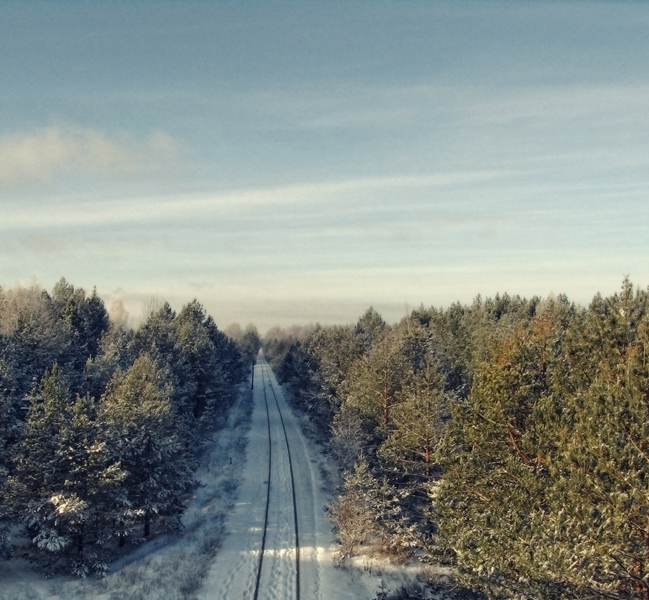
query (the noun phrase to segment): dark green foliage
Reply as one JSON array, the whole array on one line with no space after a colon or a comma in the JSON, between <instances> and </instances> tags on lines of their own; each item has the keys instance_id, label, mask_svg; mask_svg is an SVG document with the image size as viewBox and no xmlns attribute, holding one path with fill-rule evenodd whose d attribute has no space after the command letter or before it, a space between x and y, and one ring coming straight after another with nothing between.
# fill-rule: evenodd
<instances>
[{"instance_id":1,"label":"dark green foliage","mask_svg":"<svg viewBox=\"0 0 649 600\"><path fill-rule=\"evenodd\" d=\"M647 293L634 290L626 280L621 293L605 299L597 296L587 311L571 309L564 301L546 303L527 326L517 329L492 348L490 360L480 367L469 399L457 407L440 454L445 471L436 503L443 543L455 553L461 579L494 595L540 598L649 598L649 536L646 523L649 494L647 463L649 396Z\"/></svg>"},{"instance_id":2,"label":"dark green foliage","mask_svg":"<svg viewBox=\"0 0 649 600\"><path fill-rule=\"evenodd\" d=\"M374 308L370 307L358 321L355 330L357 336L365 351L369 350L374 344L378 340L382 337L388 325Z\"/></svg>"},{"instance_id":3,"label":"dark green foliage","mask_svg":"<svg viewBox=\"0 0 649 600\"><path fill-rule=\"evenodd\" d=\"M98 439L95 401L89 397L72 399L66 377L56 364L32 395L29 416L24 429L19 452L15 454L14 464L15 472L9 481L13 508L26 523L33 544L30 553L42 570L53 571L58 565L73 564L76 574L83 576L91 573L102 574L106 566L96 551L108 540L111 513L116 491L123 474L118 464L105 455L105 447Z\"/></svg>"},{"instance_id":4,"label":"dark green foliage","mask_svg":"<svg viewBox=\"0 0 649 600\"><path fill-rule=\"evenodd\" d=\"M52 293L52 303L59 319L65 323L73 339L73 345L79 352L83 359L96 356L99 348L99 342L103 334L109 327L109 317L102 300L96 294L94 289L91 296L87 298L83 289L76 289L63 278L55 286Z\"/></svg>"},{"instance_id":5,"label":"dark green foliage","mask_svg":"<svg viewBox=\"0 0 649 600\"><path fill-rule=\"evenodd\" d=\"M67 571L79 576L102 575L118 547L158 531L178 527L183 495L191 488L196 451L200 451L202 436L213 427L217 417L230 406L243 373L240 353L234 342L224 335L195 299L176 314L167 303L152 312L136 333L110 324L102 300L94 293L90 296L61 279L50 295L36 287L0 292L0 556L10 555L12 548L6 533L22 522L30 545L22 551L44 572Z\"/></svg>"},{"instance_id":6,"label":"dark green foliage","mask_svg":"<svg viewBox=\"0 0 649 600\"><path fill-rule=\"evenodd\" d=\"M189 444L191 438L185 427L186 421L179 419L172 402L172 389L150 357L144 355L136 360L132 367L125 373L118 371L109 384L105 395L102 399L99 419L104 426L100 438L111 463L118 465L123 473L118 496L122 501L115 518L119 525L119 536L123 538L134 535L133 527L140 523L143 537L149 536L151 524L157 519L162 517L173 523L182 511L181 497L191 486L192 465Z\"/></svg>"},{"instance_id":7,"label":"dark green foliage","mask_svg":"<svg viewBox=\"0 0 649 600\"><path fill-rule=\"evenodd\" d=\"M84 374L84 391L95 398L99 398L104 393L108 383L118 369L124 371L128 369L132 363L130 348L133 342L133 332L119 327L112 326L102 337L99 343L99 353L93 358L89 358L86 362Z\"/></svg>"},{"instance_id":8,"label":"dark green foliage","mask_svg":"<svg viewBox=\"0 0 649 600\"><path fill-rule=\"evenodd\" d=\"M329 508L347 556L364 544L385 544L384 534L396 545L408 539L404 531L413 532L422 553L453 565L459 583L494 598L582 598L649 599L649 332L648 295L625 280L621 292L607 298L597 295L587 309L575 306L564 296L528 300L505 294L484 300L479 297L469 306L455 304L446 309L420 308L396 326L387 326L371 308L354 328L319 328L288 350L278 368L298 403L311 415L328 414L330 418L319 421L345 474L339 496ZM378 527L383 517L371 498L383 481L389 488L403 528Z\"/></svg>"},{"instance_id":9,"label":"dark green foliage","mask_svg":"<svg viewBox=\"0 0 649 600\"><path fill-rule=\"evenodd\" d=\"M211 318L206 315L204 308L194 300L183 308L177 316L166 302L157 310L150 313L149 317L135 333L128 349L132 359L144 355L149 355L162 371L172 387L172 397L175 409L179 415L190 416L197 420L209 421L219 406L227 406L232 398L232 385L242 377L240 354L235 344L219 331Z\"/></svg>"},{"instance_id":10,"label":"dark green foliage","mask_svg":"<svg viewBox=\"0 0 649 600\"><path fill-rule=\"evenodd\" d=\"M351 555L361 539L373 543L389 553L405 551L428 538L431 528L425 516L427 505L426 483L438 468L433 457L449 412L449 402L453 395L447 389L444 369L448 369L449 360L438 351L435 333L416 318L406 319L396 327L389 327L373 309L369 309L355 326L318 327L301 341L292 345L278 368L281 379L289 385L293 398L327 437L330 448L348 478L339 498L331 506L331 514L337 522L339 536L344 545L343 556ZM392 497L398 518L377 519L371 491L378 488L395 490ZM360 467L369 483L361 494L366 500L359 502L359 486L349 484L353 473L360 478Z\"/></svg>"}]
</instances>

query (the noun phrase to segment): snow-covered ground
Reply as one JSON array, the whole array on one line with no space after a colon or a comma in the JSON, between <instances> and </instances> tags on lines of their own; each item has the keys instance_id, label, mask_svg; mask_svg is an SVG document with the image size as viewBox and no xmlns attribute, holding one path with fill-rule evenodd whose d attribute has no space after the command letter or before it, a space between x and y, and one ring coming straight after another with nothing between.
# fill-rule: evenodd
<instances>
[{"instance_id":1,"label":"snow-covered ground","mask_svg":"<svg viewBox=\"0 0 649 600\"><path fill-rule=\"evenodd\" d=\"M417 571L361 558L353 566L337 567L333 561L336 545L323 509L333 490L327 476L331 466L315 444L303 434L304 417L294 414L265 359L261 354L256 365L253 394L243 388L238 402L230 412L228 425L217 432L205 452L203 465L196 475L201 484L189 502L183 520L184 530L181 536L162 535L111 564L111 573L103 580L78 580L60 577L45 581L21 560L0 561L0 600L67 600L77 598L104 600L179 600L184 599L253 600L262 537L268 487L268 424L265 399L268 403L272 456L268 525L258 599L288 600L295 598L296 578L294 513L288 453L279 414L280 409L286 427L294 477L300 547L300 587L302 600L369 600L375 597L382 580L392 589L413 578Z\"/></svg>"},{"instance_id":2,"label":"snow-covered ground","mask_svg":"<svg viewBox=\"0 0 649 600\"><path fill-rule=\"evenodd\" d=\"M329 497L322 475L321 455L303 435L298 418L290 409L283 392L264 358L260 356L255 369L254 405L251 428L248 436L247 455L236 505L226 521L226 533L222 546L198 595L201 600L215 599L226 600L253 598L261 548L268 486L268 422L266 408L268 402L272 454L268 524L259 593L259 600L288 600L296 597L295 535L291 480L288 454L278 407L283 417L290 449L295 488L300 548L300 584L301 598L311 600L369 599L375 596L378 580L367 571L334 567L333 557L335 549L330 524L324 515L323 507Z\"/></svg>"}]
</instances>

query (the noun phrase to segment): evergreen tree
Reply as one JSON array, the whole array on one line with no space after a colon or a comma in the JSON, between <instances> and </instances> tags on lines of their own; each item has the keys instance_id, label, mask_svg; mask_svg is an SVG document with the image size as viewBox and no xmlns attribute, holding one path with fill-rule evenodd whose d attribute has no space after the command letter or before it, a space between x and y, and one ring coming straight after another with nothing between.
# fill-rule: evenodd
<instances>
[{"instance_id":1,"label":"evergreen tree","mask_svg":"<svg viewBox=\"0 0 649 600\"><path fill-rule=\"evenodd\" d=\"M203 307L195 300L183 307L176 320L178 343L188 367L186 376L191 383L191 407L193 418L200 419L206 412L212 416L220 399L225 401L225 398L219 398L227 386L222 366L218 361L215 345L212 340L214 336L214 331L210 331L214 323L207 324L207 318Z\"/></svg>"},{"instance_id":2,"label":"evergreen tree","mask_svg":"<svg viewBox=\"0 0 649 600\"><path fill-rule=\"evenodd\" d=\"M239 348L245 365L247 365L247 371L249 371L255 363L257 354L261 346L261 341L257 329L253 324L249 324L246 328L241 338L238 342Z\"/></svg>"},{"instance_id":3,"label":"evergreen tree","mask_svg":"<svg viewBox=\"0 0 649 600\"><path fill-rule=\"evenodd\" d=\"M478 370L469 399L455 406L439 457L445 472L441 490L436 502L442 538L455 554L460 577L468 584L481 587L494 594L525 594L536 586L545 593L556 593L540 579L531 586L529 565L536 562L538 547L530 543L537 525L536 520L542 519L548 503L548 471L544 456L553 442L539 435L538 415L546 400L554 398L555 371L561 369L560 330L550 321L542 318L530 326L517 329L512 336L494 347L492 358Z\"/></svg>"},{"instance_id":4,"label":"evergreen tree","mask_svg":"<svg viewBox=\"0 0 649 600\"><path fill-rule=\"evenodd\" d=\"M26 289L18 289L7 298L3 308L2 323L8 345L10 345L14 364L14 381L16 394L23 397L29 394L31 390L42 378L46 370L51 368L55 361L64 366L70 354L72 341L64 322L59 319L48 294L37 287Z\"/></svg>"},{"instance_id":5,"label":"evergreen tree","mask_svg":"<svg viewBox=\"0 0 649 600\"><path fill-rule=\"evenodd\" d=\"M386 331L387 325L379 313L371 306L358 320L355 330L357 334L361 339L365 351L367 351L373 346L375 342L381 339Z\"/></svg>"},{"instance_id":6,"label":"evergreen tree","mask_svg":"<svg viewBox=\"0 0 649 600\"><path fill-rule=\"evenodd\" d=\"M108 383L118 369L125 371L131 366L133 359L130 349L133 338L133 333L120 327L112 326L101 338L97 355L87 360L84 373L84 391L95 398L100 398L104 393Z\"/></svg>"},{"instance_id":7,"label":"evergreen tree","mask_svg":"<svg viewBox=\"0 0 649 600\"><path fill-rule=\"evenodd\" d=\"M378 478L374 476L366 461L361 457L353 469L345 475L342 493L326 507L328 516L334 524L337 536L341 544L340 557L341 561L354 555L359 546L371 544L377 545L385 552L396 554L414 545L415 536L413 527L402 513L399 494L395 487L390 484L386 477Z\"/></svg>"},{"instance_id":8,"label":"evergreen tree","mask_svg":"<svg viewBox=\"0 0 649 600\"><path fill-rule=\"evenodd\" d=\"M32 556L41 569L48 571L63 569L79 576L105 573L107 567L102 557L101 546L110 538L110 519L118 484L123 475L118 465L108 460L101 443L97 441L94 401L89 397L71 398L68 382L63 372L55 365L30 398L30 412L25 426L20 452L16 457L15 474L10 480L14 512L24 517L33 545Z\"/></svg>"},{"instance_id":9,"label":"evergreen tree","mask_svg":"<svg viewBox=\"0 0 649 600\"><path fill-rule=\"evenodd\" d=\"M0 557L5 557L9 555L11 548L8 538L7 532L11 522L11 506L9 502L9 489L7 484L11 469L12 458L15 445L19 441L21 432L21 422L19 415L21 406L20 399L15 393L15 383L14 366L11 356L11 347L7 345L6 339L0 333Z\"/></svg>"},{"instance_id":10,"label":"evergreen tree","mask_svg":"<svg viewBox=\"0 0 649 600\"><path fill-rule=\"evenodd\" d=\"M126 475L121 483L124 506L118 519L118 524L122 538L133 536L133 527L138 523L142 526L143 536L147 537L150 533L151 524L158 519L163 518L168 527L178 527L178 518L182 511L181 495L187 491L192 483L192 467L189 449L190 436L174 408L171 386L150 357L144 355L137 359L129 370L124 373L118 371L109 384L105 395L102 399L99 417L105 427L103 440L112 463L120 464Z\"/></svg>"},{"instance_id":11,"label":"evergreen tree","mask_svg":"<svg viewBox=\"0 0 649 600\"><path fill-rule=\"evenodd\" d=\"M86 358L95 356L99 348L99 343L102 336L109 328L109 318L103 302L97 295L94 288L91 297L86 297L85 291L80 288L76 289L63 278L54 287L51 298L53 306L59 317L66 325L73 340L73 346L79 354L79 358L84 362Z\"/></svg>"},{"instance_id":12,"label":"evergreen tree","mask_svg":"<svg viewBox=\"0 0 649 600\"><path fill-rule=\"evenodd\" d=\"M187 419L193 412L193 396L196 391L196 383L191 376L191 366L189 362L189 358L179 343L178 336L177 317L175 312L168 303L164 302L160 307L150 312L148 318L135 333L130 348L132 362L144 355L150 356L160 370L160 374L168 380L169 388L172 392L172 402L177 413Z\"/></svg>"},{"instance_id":13,"label":"evergreen tree","mask_svg":"<svg viewBox=\"0 0 649 600\"><path fill-rule=\"evenodd\" d=\"M549 403L543 416L543 435L552 439L558 451L547 453L547 465L555 480L551 493L553 502L537 532L538 538L549 551L545 561L548 571L566 581L583 596L649 599L649 534L647 530L647 507L649 503L649 483L647 479L649 428L647 424L649 381L647 358L649 347L649 323L647 317L647 293L637 290L625 279L621 293L605 299L597 295L577 331L572 334L573 349L570 354L571 370L564 386L566 396L561 408Z\"/></svg>"},{"instance_id":14,"label":"evergreen tree","mask_svg":"<svg viewBox=\"0 0 649 600\"><path fill-rule=\"evenodd\" d=\"M447 421L449 417L450 405L449 395L444 391L444 381L437 369L437 365L432 360L410 378L403 391L403 399L393 410L392 430L379 449L379 458L395 468L402 474L416 474L431 477L436 461L435 455Z\"/></svg>"},{"instance_id":15,"label":"evergreen tree","mask_svg":"<svg viewBox=\"0 0 649 600\"><path fill-rule=\"evenodd\" d=\"M621 294L605 299L597 296L586 313L571 310L563 300L540 305L529 327L517 330L495 348L490 362L480 368L470 398L456 408L440 457L446 471L435 504L445 545L455 553L461 579L492 594L509 597L649 599L646 516L649 494L646 476L648 433L646 422L649 381L646 358L649 345L646 292L635 291L626 280Z\"/></svg>"},{"instance_id":16,"label":"evergreen tree","mask_svg":"<svg viewBox=\"0 0 649 600\"><path fill-rule=\"evenodd\" d=\"M346 403L357 408L363 416L376 429L382 429L384 436L392 425L392 412L394 407L402 398L402 390L405 378L409 375L406 359L402 351L402 341L397 334L386 335L379 341L375 341L371 351L352 365L345 384L347 392Z\"/></svg>"}]
</instances>

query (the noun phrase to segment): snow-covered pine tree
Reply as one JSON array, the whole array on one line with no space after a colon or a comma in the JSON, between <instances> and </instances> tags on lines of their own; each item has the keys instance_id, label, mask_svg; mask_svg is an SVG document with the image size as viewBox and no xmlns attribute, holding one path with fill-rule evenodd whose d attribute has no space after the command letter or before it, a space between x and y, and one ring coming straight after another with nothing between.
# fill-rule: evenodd
<instances>
[{"instance_id":1,"label":"snow-covered pine tree","mask_svg":"<svg viewBox=\"0 0 649 600\"><path fill-rule=\"evenodd\" d=\"M66 375L55 365L31 395L29 415L23 431L23 437L15 459L15 475L9 479L14 514L20 515L25 522L33 544L31 554L41 569L48 571L60 569L82 576L105 573L106 564L102 557L102 546L110 536L111 512L115 503L119 481L124 475L118 465L109 461L102 445L97 439L96 413L93 399L89 397L71 398Z\"/></svg>"},{"instance_id":2,"label":"snow-covered pine tree","mask_svg":"<svg viewBox=\"0 0 649 600\"><path fill-rule=\"evenodd\" d=\"M476 373L470 397L454 405L453 415L437 455L445 473L435 505L441 536L438 540L443 547L455 554L459 579L470 586L479 587L494 596L543 598L558 597L554 581L545 578L534 579L530 566L538 562L537 552L543 550L531 543L537 526L534 515L542 516L548 505L551 482L544 454L553 442L539 433L539 408L548 397L554 397L557 374L565 364L561 345L562 327L550 316L543 316L520 326L500 343L492 346L492 356Z\"/></svg>"},{"instance_id":3,"label":"snow-covered pine tree","mask_svg":"<svg viewBox=\"0 0 649 600\"><path fill-rule=\"evenodd\" d=\"M561 405L548 401L541 419L543 435L552 440L559 451L547 453L546 459L554 484L550 494L551 501L542 519L538 519L536 543L547 552L538 565L530 565L538 574L560 578L579 590L581 597L604 597L649 600L649 533L647 525L647 508L649 504L649 362L649 297L646 291L634 290L629 280L624 280L621 293L608 298L596 297L577 328L571 332L571 346L568 358L571 368L563 382L563 399Z\"/></svg>"},{"instance_id":4,"label":"snow-covered pine tree","mask_svg":"<svg viewBox=\"0 0 649 600\"><path fill-rule=\"evenodd\" d=\"M621 293L605 299L598 295L587 311L575 310L563 302L545 303L527 327L517 329L495 346L491 360L479 369L470 398L457 406L440 454L446 471L436 503L445 546L455 552L461 578L491 594L505 597L649 600L649 535L647 531L649 431L646 418L649 413L649 326L647 292L635 290L626 279Z\"/></svg>"},{"instance_id":5,"label":"snow-covered pine tree","mask_svg":"<svg viewBox=\"0 0 649 600\"><path fill-rule=\"evenodd\" d=\"M327 514L334 524L336 533L341 545L340 554L341 562L358 552L359 546L372 544L389 553L397 553L415 544L415 530L402 513L399 492L388 481L386 477L376 477L372 472L366 460L361 456L352 471L346 473L341 494L326 506Z\"/></svg>"},{"instance_id":6,"label":"snow-covered pine tree","mask_svg":"<svg viewBox=\"0 0 649 600\"><path fill-rule=\"evenodd\" d=\"M386 436L392 425L392 410L402 399L402 389L409 372L407 362L402 350L402 341L397 332L390 332L374 343L370 352L364 355L352 365L345 383L345 403L358 409L368 425L372 426L380 437Z\"/></svg>"},{"instance_id":7,"label":"snow-covered pine tree","mask_svg":"<svg viewBox=\"0 0 649 600\"><path fill-rule=\"evenodd\" d=\"M20 407L20 399L15 392L16 383L11 348L4 335L0 334L0 557L7 557L11 550L8 535L12 514L9 498L8 478L12 467L12 458L15 446L20 438L22 423L19 417Z\"/></svg>"},{"instance_id":8,"label":"snow-covered pine tree","mask_svg":"<svg viewBox=\"0 0 649 600\"><path fill-rule=\"evenodd\" d=\"M413 474L427 478L431 476L436 462L436 451L449 416L452 396L444 390L444 380L433 357L429 361L410 377L402 392L403 400L394 407L392 414L392 427L388 436L379 449L378 455L381 460L402 474Z\"/></svg>"},{"instance_id":9,"label":"snow-covered pine tree","mask_svg":"<svg viewBox=\"0 0 649 600\"><path fill-rule=\"evenodd\" d=\"M192 468L188 446L189 434L174 408L171 385L151 357L145 355L138 358L127 372L117 372L109 384L101 402L99 417L104 427L102 440L112 461L119 464L126 474L121 483L124 504L116 524L120 529L119 535L123 538L135 536L135 527L141 527L143 537L149 536L152 523L162 518L167 527L177 527L182 508L181 497L192 485Z\"/></svg>"},{"instance_id":10,"label":"snow-covered pine tree","mask_svg":"<svg viewBox=\"0 0 649 600\"><path fill-rule=\"evenodd\" d=\"M387 324L378 312L373 307L369 307L366 311L359 319L355 327L355 331L362 343L364 352L369 351L377 341L381 340L387 328Z\"/></svg>"},{"instance_id":11,"label":"snow-covered pine tree","mask_svg":"<svg viewBox=\"0 0 649 600\"><path fill-rule=\"evenodd\" d=\"M188 365L187 374L192 383L191 410L194 419L199 420L203 417L209 422L214 415L219 399L227 400L227 398L219 398L227 386L222 366L218 361L216 349L212 339L215 333L210 331L207 322L207 318L204 308L194 300L183 307L176 320L177 335L178 343Z\"/></svg>"},{"instance_id":12,"label":"snow-covered pine tree","mask_svg":"<svg viewBox=\"0 0 649 600\"><path fill-rule=\"evenodd\" d=\"M100 398L104 393L108 383L118 369L125 371L131 366L133 358L130 351L129 346L133 338L133 332L120 327L111 326L101 339L97 355L87 360L84 372L84 391L95 398Z\"/></svg>"},{"instance_id":13,"label":"snow-covered pine tree","mask_svg":"<svg viewBox=\"0 0 649 600\"><path fill-rule=\"evenodd\" d=\"M103 302L94 289L89 297L82 288L76 288L63 278L54 286L51 297L52 305L59 319L64 322L68 329L73 342L71 359L79 360L77 370L81 372L86 359L97 355L101 338L108 329L110 324L109 317Z\"/></svg>"}]
</instances>

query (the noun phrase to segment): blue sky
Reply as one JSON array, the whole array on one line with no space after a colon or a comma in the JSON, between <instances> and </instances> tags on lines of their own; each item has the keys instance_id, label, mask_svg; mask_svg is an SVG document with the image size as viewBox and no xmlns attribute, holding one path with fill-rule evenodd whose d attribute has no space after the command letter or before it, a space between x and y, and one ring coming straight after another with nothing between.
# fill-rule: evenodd
<instances>
[{"instance_id":1,"label":"blue sky","mask_svg":"<svg viewBox=\"0 0 649 600\"><path fill-rule=\"evenodd\" d=\"M156 294L178 308L196 296L220 324L255 322L262 331L274 324L352 322L370 303L392 321L419 304L439 306L506 291L528 296L562 292L585 304L598 291L607 294L618 289L625 274L644 287L649 283L649 6L644 2L423 1L183 2L26 2L1 3L0 38L0 284L29 283L32 277L49 289L62 275L75 285L97 290L108 303L118 296L136 318L145 299Z\"/></svg>"}]
</instances>

